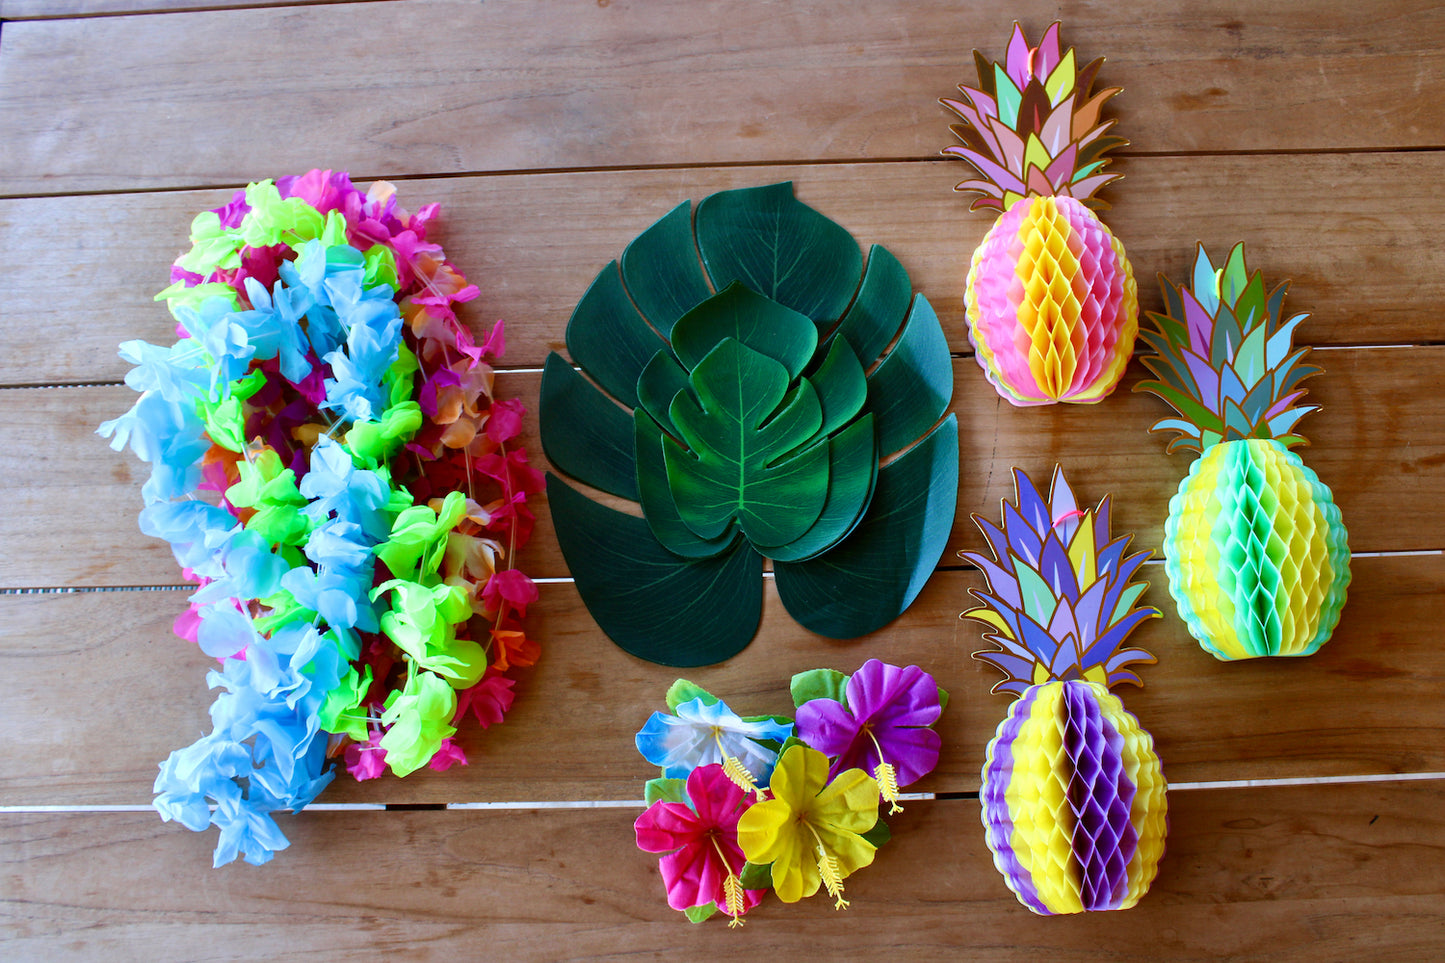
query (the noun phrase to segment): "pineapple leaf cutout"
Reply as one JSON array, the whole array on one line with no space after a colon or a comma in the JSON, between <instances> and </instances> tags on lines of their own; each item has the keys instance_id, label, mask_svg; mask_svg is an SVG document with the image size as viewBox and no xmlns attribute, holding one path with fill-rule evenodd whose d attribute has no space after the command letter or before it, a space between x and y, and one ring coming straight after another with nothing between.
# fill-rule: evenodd
<instances>
[{"instance_id":1,"label":"pineapple leaf cutout","mask_svg":"<svg viewBox=\"0 0 1445 963\"><path fill-rule=\"evenodd\" d=\"M1125 646L1126 637L1144 620L1162 615L1156 608L1137 604L1149 583L1133 579L1149 552L1127 554L1133 536L1111 537L1109 497L1090 509L1081 509L1061 469L1056 467L1047 499L1024 472L1015 469L1016 501L1004 503L1000 527L974 515L991 553L960 553L983 570L989 588L972 593L983 605L963 614L990 627L984 638L998 647L973 655L1003 671L1006 679L994 688L1018 696L988 747L980 795L986 841L1007 884L1024 906L1041 915L1129 908L1148 891L1164 849L1167 784L1150 736L1109 688L1122 683L1142 684L1130 667L1156 661L1146 650Z\"/></svg>"},{"instance_id":2,"label":"pineapple leaf cutout","mask_svg":"<svg viewBox=\"0 0 1445 963\"><path fill-rule=\"evenodd\" d=\"M1104 106L1120 89L1091 90L1103 59L1078 67L1073 49L1061 50L1058 22L1049 27L1038 46L1031 48L1016 21L1004 61L996 64L975 51L979 86L959 85L963 98L939 101L964 122L949 127L961 142L942 151L971 165L979 175L955 185L955 191L978 194L970 209L994 211L996 221L974 253L968 270L965 301L968 335L978 363L1001 396L1015 406L1099 402L1116 388L1131 356L1138 324L1137 286L1123 245L1093 211L1109 206L1095 195L1121 175L1107 170L1110 151L1128 142L1109 133L1116 121L1100 119Z\"/></svg>"},{"instance_id":3,"label":"pineapple leaf cutout","mask_svg":"<svg viewBox=\"0 0 1445 963\"><path fill-rule=\"evenodd\" d=\"M1294 331L1309 315L1303 312L1283 321L1282 309L1288 281L1266 292L1261 273L1247 274L1243 243L1235 245L1223 267L1216 269L1202 245L1198 248L1190 285L1179 286L1160 276L1166 307L1165 314L1147 313L1157 329L1141 331L1139 337L1157 354L1141 359L1156 380L1141 382L1134 390L1154 393L1175 408L1180 417L1160 420L1150 431L1176 431L1167 449L1202 452L1225 439L1272 438L1288 449L1308 442L1293 430L1301 417L1319 408L1297 404L1307 392L1298 385L1323 369L1303 363L1309 347L1292 350Z\"/></svg>"},{"instance_id":4,"label":"pineapple leaf cutout","mask_svg":"<svg viewBox=\"0 0 1445 963\"><path fill-rule=\"evenodd\" d=\"M939 102L965 121L949 127L962 144L945 148L942 152L969 162L981 176L957 184L955 191L978 193L970 210L992 208L1002 213L1025 195L1074 197L1096 211L1109 208L1095 193L1122 175L1103 170L1110 163L1109 152L1128 145L1128 140L1107 134L1117 121L1100 119L1103 107L1122 88L1109 88L1091 94L1095 78L1104 61L1101 57L1078 69L1073 48L1061 52L1058 21L1048 28L1036 49L1029 46L1019 22L1015 22L1004 63L991 62L978 50L974 54L979 79L977 88L959 84L963 100L943 98Z\"/></svg>"},{"instance_id":5,"label":"pineapple leaf cutout","mask_svg":"<svg viewBox=\"0 0 1445 963\"><path fill-rule=\"evenodd\" d=\"M953 388L952 359L938 318L895 257L875 244L865 257L847 230L796 199L790 183L722 192L676 207L633 240L618 259L604 266L577 305L565 331L570 362L555 352L545 362L540 394L540 438L551 465L546 487L559 544L583 601L604 632L623 649L646 660L674 666L706 665L727 659L749 644L760 622L764 560L771 559L778 596L791 615L813 633L847 639L880 629L913 603L946 547L956 502L958 467L957 416L948 413ZM581 485L632 503L630 511L603 504Z\"/></svg>"},{"instance_id":6,"label":"pineapple leaf cutout","mask_svg":"<svg viewBox=\"0 0 1445 963\"><path fill-rule=\"evenodd\" d=\"M1304 362L1309 348L1293 348L1294 333L1307 314L1284 318L1285 282L1267 291L1260 272L1248 273L1243 244L1237 244L1219 268L1199 245L1189 282L1179 286L1160 276L1166 311L1148 314L1154 327L1139 334L1155 353L1142 359L1155 378L1135 388L1161 397L1178 415L1160 420L1151 430L1176 432L1168 449L1200 452L1171 502L1163 546L1170 591L1192 636L1217 659L1233 660L1266 656L1307 656L1318 650L1337 626L1350 578L1347 533L1331 492L1291 449L1307 442L1296 430L1297 421L1318 407L1300 404L1306 393L1300 383L1321 370Z\"/></svg>"},{"instance_id":7,"label":"pineapple leaf cutout","mask_svg":"<svg viewBox=\"0 0 1445 963\"><path fill-rule=\"evenodd\" d=\"M973 657L997 667L1006 677L992 690L1021 694L1030 686L1051 681L1087 680L1109 687L1123 683L1143 684L1129 666L1157 661L1147 650L1125 647L1125 639L1143 620L1163 615L1157 608L1136 605L1149 583L1131 580L1150 553L1126 554L1133 535L1110 538L1110 498L1106 496L1094 509L1081 510L1061 468L1056 467L1047 499L1024 472L1015 468L1016 503L1003 502L1002 527L974 514L974 521L987 539L993 556L968 552L960 555L980 568L989 582L988 590L971 592L983 605L962 613L991 627L985 638L1000 649L976 652Z\"/></svg>"}]
</instances>

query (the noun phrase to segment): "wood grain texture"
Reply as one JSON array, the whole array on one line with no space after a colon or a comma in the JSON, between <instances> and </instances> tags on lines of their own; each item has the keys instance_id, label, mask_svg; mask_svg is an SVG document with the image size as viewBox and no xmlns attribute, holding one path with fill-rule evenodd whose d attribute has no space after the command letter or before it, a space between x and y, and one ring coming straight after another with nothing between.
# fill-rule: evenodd
<instances>
[{"instance_id":1,"label":"wood grain texture","mask_svg":"<svg viewBox=\"0 0 1445 963\"><path fill-rule=\"evenodd\" d=\"M600 633L569 584L545 584L528 624L545 649L539 666L520 675L516 702L505 724L485 731L468 724L459 740L472 762L465 768L357 783L343 773L320 801L418 803L640 798L642 781L654 773L634 750L632 737L680 674L706 686L743 714L793 711L787 685L793 673L820 666L851 672L868 656L926 667L953 697L939 727L945 749L936 773L911 791L976 791L986 745L1008 709L1008 697L989 693L1001 675L967 655L983 646L980 625L957 617L983 582L975 571L939 572L905 616L871 637L838 643L809 634L787 617L769 584L761 633L747 650L721 666L677 671L623 654ZM1168 598L1162 566L1148 566L1148 601L1166 611L1131 637L1160 659L1141 670L1145 688L1119 690L1127 705L1154 736L1168 777L1175 782L1445 771L1445 749L1438 736L1445 723L1445 657L1438 644L1438 600L1445 589L1445 556L1356 559L1350 601L1332 641L1310 660L1268 659L1226 664L1207 656L1187 635ZM183 591L0 596L0 664L8 681L5 710L10 735L0 746L0 805L146 804L158 762L210 729L203 673L215 663L171 634L171 621L185 606Z\"/></svg>"},{"instance_id":2,"label":"wood grain texture","mask_svg":"<svg viewBox=\"0 0 1445 963\"><path fill-rule=\"evenodd\" d=\"M1171 794L1169 847L1150 893L1130 911L1043 919L1019 907L993 868L972 799L914 803L893 821L894 837L871 865L846 881L851 907L840 914L821 896L788 906L771 898L751 913L741 933L716 920L695 927L667 908L653 858L633 848L633 809L527 812L308 813L283 824L294 845L261 871L240 865L211 871L212 834L192 834L147 814L0 815L1 950L8 959L90 959L103 952L125 958L243 960L267 956L282 946L287 954L404 951L429 958L555 959L757 959L760 951L856 959L936 960L963 948L971 961L1064 961L1430 959L1445 939L1445 820L1441 782L1179 792Z\"/></svg>"},{"instance_id":3,"label":"wood grain texture","mask_svg":"<svg viewBox=\"0 0 1445 963\"><path fill-rule=\"evenodd\" d=\"M367 175L932 156L951 140L938 99L971 77L973 47L1001 56L1013 15L1037 34L1060 13L1057 3L1024 0L1002 16L994 6L933 0L885 8L862 0L759 4L746 0L504 0L485 3L441 1L272 8L136 17L20 22L7 27L0 76L0 194L34 194L227 184L281 171L333 165ZM1098 3L1070 14L1066 38L1086 59L1109 56L1100 81L1128 90L1116 109L1135 151L1152 152L1441 146L1437 106L1445 92L1445 11L1418 0L1313 3L1306 17L1294 6L1167 0L1147 8Z\"/></svg>"},{"instance_id":4,"label":"wood grain texture","mask_svg":"<svg viewBox=\"0 0 1445 963\"><path fill-rule=\"evenodd\" d=\"M57 19L63 18L168 13L226 8L255 8L277 6L295 6L363 2L363 0L0 0L0 20Z\"/></svg>"},{"instance_id":5,"label":"wood grain texture","mask_svg":"<svg viewBox=\"0 0 1445 963\"><path fill-rule=\"evenodd\" d=\"M971 253L993 222L950 191L960 171L952 164L927 162L528 175L399 182L402 206L443 205L437 236L456 265L482 288L461 314L478 332L499 318L508 320L507 366L536 367L560 344L572 309L598 271L674 204L716 191L792 179L799 197L848 229L863 246L879 242L897 256L939 313L953 351L970 351L964 327L963 280ZM1317 344L1375 344L1445 341L1445 317L1432 306L1445 300L1445 246L1437 242L1437 225L1445 220L1445 153L1126 158L1117 165L1126 175L1105 218L1131 253L1143 309L1163 310L1155 274L1182 279L1192 263L1196 240L1219 253L1245 238L1251 262L1273 284L1293 277L1288 307L1315 314L1299 331L1302 342ZM0 200L0 248L30 250L45 255L15 259L0 276L0 312L16 322L0 326L0 385L118 381L129 368L115 353L122 340L174 341L174 321L152 297L168 280L169 263L187 246L190 221L199 211L225 203L230 190ZM1219 203L1245 189L1248 203ZM279 168L250 172L256 178L286 173Z\"/></svg>"},{"instance_id":6,"label":"wood grain texture","mask_svg":"<svg viewBox=\"0 0 1445 963\"><path fill-rule=\"evenodd\" d=\"M5 424L11 443L0 450L0 484L8 509L0 514L0 588L175 585L180 579L168 547L139 533L140 488L149 470L129 453L113 453L93 431L98 424L123 412L135 396L122 386L0 390L0 424ZM1310 381L1310 400L1325 409L1308 417L1301 428L1313 442L1302 456L1336 494L1355 552L1433 550L1445 547L1445 516L1435 509L1445 476L1445 413L1436 402L1445 365L1445 346L1329 350L1316 353L1327 373ZM1128 390L1143 374L1137 363L1118 391L1101 405L1016 409L999 399L970 358L955 359L954 411L959 414L962 463L954 533L942 564L957 564L951 552L979 544L970 514L996 512L1001 498L1013 496L1012 467L1017 466L1044 480L1055 464L1064 465L1077 491L1095 500L1114 493L1116 531L1137 533L1137 545L1158 549L1171 495L1188 471L1190 457L1165 454L1165 438L1147 431L1169 409L1154 397ZM536 578L566 575L544 495L531 501L539 521L533 543L523 550L522 567ZM498 396L522 398L530 413L522 439L535 464L546 464L536 433L537 373L503 373L495 379ZM86 505L86 524L75 524L76 507Z\"/></svg>"}]
</instances>

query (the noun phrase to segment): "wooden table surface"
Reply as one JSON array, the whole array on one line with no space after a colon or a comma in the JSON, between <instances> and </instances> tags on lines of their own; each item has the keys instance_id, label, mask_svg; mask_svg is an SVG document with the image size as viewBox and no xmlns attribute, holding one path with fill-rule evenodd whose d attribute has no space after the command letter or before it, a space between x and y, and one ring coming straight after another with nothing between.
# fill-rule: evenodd
<instances>
[{"instance_id":1,"label":"wooden table surface","mask_svg":"<svg viewBox=\"0 0 1445 963\"><path fill-rule=\"evenodd\" d=\"M213 0L0 0L0 796L0 959L241 959L396 955L399 959L744 958L797 950L849 959L1197 959L1440 959L1445 952L1445 509L1445 242L1445 8L1410 0L1168 0L1159 3L804 0L408 0L326 3ZM169 633L187 594L167 548L136 530L144 467L92 434L131 403L115 345L133 337L169 344L172 321L153 300L194 216L247 182L318 167L395 181L405 207L441 202L440 241L482 292L464 314L474 328L505 317L511 344L496 386L535 410L540 365L596 269L675 203L721 189L793 179L800 199L897 256L938 310L954 350L963 465L955 530L941 567L910 612L872 637L840 644L800 630L768 591L760 636L741 656L689 676L748 711L787 711L790 674L824 664L849 671L869 655L927 667L951 693L941 762L874 865L848 881L851 910L768 900L741 931L688 923L666 907L654 858L635 850L631 825L648 770L631 739L677 673L624 655L599 632L571 586L545 511L521 565L546 582L530 623L545 649L503 727L463 732L469 767L358 784L343 775L306 814L279 818L293 845L266 867L209 868L215 831L194 835L148 810L156 763L207 729L206 656ZM950 118L936 102L969 76L974 46L1000 55L1014 16L1035 36L1055 17L1083 56L1108 55L1101 82L1126 88L1110 107L1132 144L1118 157L1108 222L1130 250L1144 309L1160 308L1155 272L1181 276L1198 239L1217 253L1242 238L1268 280L1294 278L1289 305L1313 312L1299 339L1319 346L1305 459L1334 490L1350 531L1355 584L1334 640L1312 659L1217 664L1186 636L1156 565L1146 600L1167 610L1134 637L1160 657L1125 701L1155 737L1171 786L1169 848L1151 893L1130 912L1040 920L1015 903L985 850L976 791L984 747L1007 708L990 668L970 659L981 633L957 617L981 577L953 554L982 546L968 513L995 511L1016 464L1039 477L1061 462L1083 498L1115 493L1116 525L1157 549L1170 495L1190 464L1146 431L1164 406L1123 389L1100 406L1013 410L983 381L962 330L963 273L990 221L949 190L967 168L939 156Z\"/></svg>"}]
</instances>

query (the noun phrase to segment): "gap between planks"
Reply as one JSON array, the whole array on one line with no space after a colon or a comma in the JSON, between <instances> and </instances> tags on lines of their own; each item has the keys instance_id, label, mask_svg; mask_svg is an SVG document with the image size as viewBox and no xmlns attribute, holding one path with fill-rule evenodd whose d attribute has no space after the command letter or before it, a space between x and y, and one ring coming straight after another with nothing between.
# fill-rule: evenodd
<instances>
[{"instance_id":1,"label":"gap between planks","mask_svg":"<svg viewBox=\"0 0 1445 963\"><path fill-rule=\"evenodd\" d=\"M865 166L899 164L957 164L951 156L894 156L793 159L761 159L543 168L518 168L401 174L348 173L354 183L384 181L392 183L477 178L506 178L544 175L615 174L761 168L782 166L799 167ZM1114 151L1110 156L1116 159L1183 159L1231 157L1391 155L1421 153L1445 153L1445 144L1422 146L1328 148L1289 148L1173 151ZM236 181L146 187L114 188L57 192L0 192L0 200L42 200L59 198L166 194L198 191L243 190L249 183ZM339 0L346 3L365 2L370 0Z\"/></svg>"},{"instance_id":2,"label":"gap between planks","mask_svg":"<svg viewBox=\"0 0 1445 963\"><path fill-rule=\"evenodd\" d=\"M307 812L405 811L479 811L483 810L524 811L597 809L641 809L647 805L644 799L618 799L614 800L555 800L398 804L368 803L314 803L306 808ZM1285 787L1439 781L1445 784L1445 772L1418 772L1209 781L1169 783L1170 792L1186 792L1244 788L1251 789ZM87 814L153 812L153 806L140 804L104 805L33 804L0 806L0 815L58 813ZM899 800L905 802L978 799L978 792L900 793Z\"/></svg>"}]
</instances>

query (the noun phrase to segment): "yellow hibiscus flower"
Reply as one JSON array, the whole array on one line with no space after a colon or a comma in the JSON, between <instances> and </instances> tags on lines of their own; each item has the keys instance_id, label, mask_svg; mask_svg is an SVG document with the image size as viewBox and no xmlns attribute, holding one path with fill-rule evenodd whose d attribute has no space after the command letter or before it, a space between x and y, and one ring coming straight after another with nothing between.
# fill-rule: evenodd
<instances>
[{"instance_id":1,"label":"yellow hibiscus flower","mask_svg":"<svg viewBox=\"0 0 1445 963\"><path fill-rule=\"evenodd\" d=\"M879 783L860 769L843 770L830 784L828 758L812 748L795 744L780 757L769 786L773 798L755 804L742 815L738 825L738 841L750 863L772 865L772 884L780 900L790 903L814 894L822 884L836 900L835 907L841 909L849 904L842 898L843 878L874 860L875 847L861 837L878 822Z\"/></svg>"}]
</instances>

